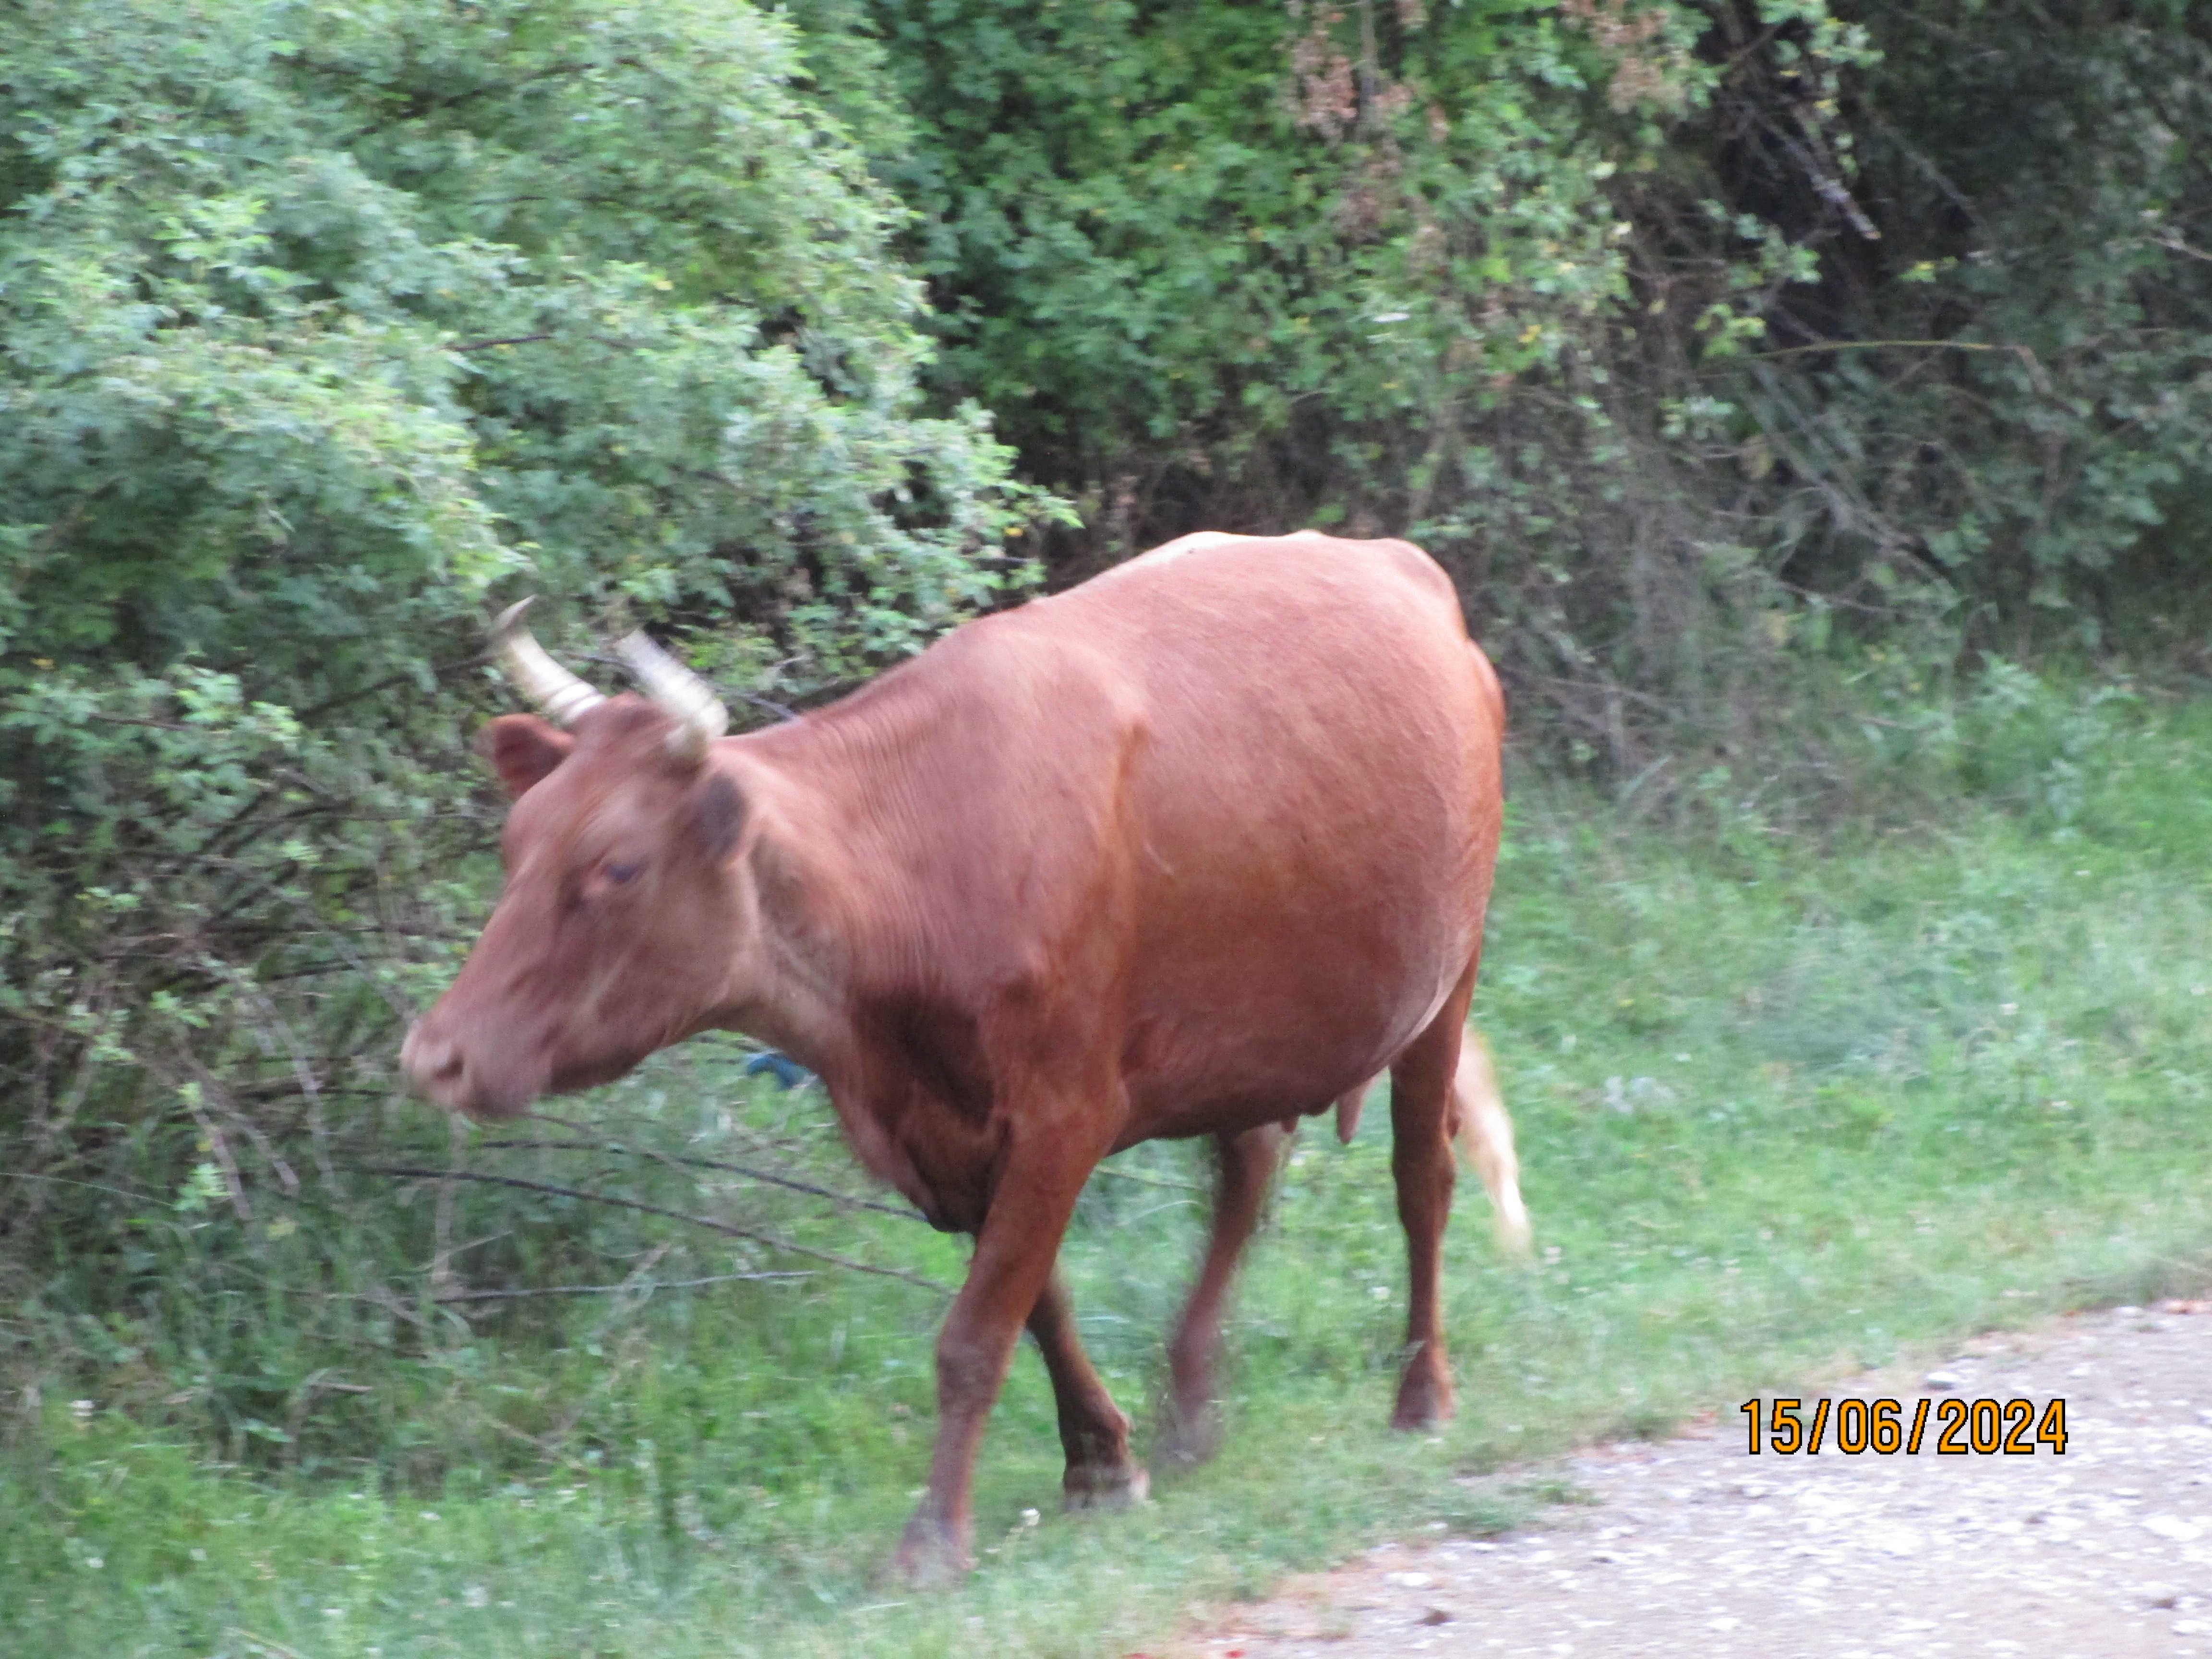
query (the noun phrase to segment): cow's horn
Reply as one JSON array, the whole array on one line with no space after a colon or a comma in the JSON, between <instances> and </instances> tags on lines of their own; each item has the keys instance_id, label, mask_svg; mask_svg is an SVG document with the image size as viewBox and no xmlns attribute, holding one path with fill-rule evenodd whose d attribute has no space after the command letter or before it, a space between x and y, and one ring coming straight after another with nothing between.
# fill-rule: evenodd
<instances>
[{"instance_id":1,"label":"cow's horn","mask_svg":"<svg viewBox=\"0 0 2212 1659\"><path fill-rule=\"evenodd\" d=\"M726 732L728 712L710 686L640 632L633 632L615 647L651 698L676 718L678 726L669 739L669 752L678 759L692 763L702 757L708 744Z\"/></svg>"},{"instance_id":2,"label":"cow's horn","mask_svg":"<svg viewBox=\"0 0 2212 1659\"><path fill-rule=\"evenodd\" d=\"M538 643L522 623L523 615L535 600L527 597L504 611L490 629L492 643L510 680L525 696L539 706L560 725L570 726L585 713L605 701L605 696L583 680L559 665Z\"/></svg>"}]
</instances>

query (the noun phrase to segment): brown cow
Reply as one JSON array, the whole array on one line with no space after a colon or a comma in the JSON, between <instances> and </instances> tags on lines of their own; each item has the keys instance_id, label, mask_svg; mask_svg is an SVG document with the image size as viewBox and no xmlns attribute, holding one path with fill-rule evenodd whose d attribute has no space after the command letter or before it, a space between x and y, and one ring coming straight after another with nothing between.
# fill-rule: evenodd
<instances>
[{"instance_id":1,"label":"brown cow","mask_svg":"<svg viewBox=\"0 0 2212 1659\"><path fill-rule=\"evenodd\" d=\"M402 1064L417 1089L447 1108L490 1119L623 1075L652 1051L706 1029L735 1029L777 1045L819 1074L859 1158L941 1227L975 1235L973 1262L938 1341L939 1433L927 1494L904 1534L898 1563L914 1575L967 1563L972 1470L982 1428L1024 1323L1042 1350L1056 1395L1071 1504L1142 1497L1126 1419L1083 1353L1055 1255L1078 1195L1100 1158L1150 1138L1212 1135L1222 1152L1213 1238L1174 1343L1170 1455L1204 1449L1222 1292L1257 1213L1284 1129L1389 1069L1394 1174L1411 1264L1407 1355L1392 1422L1418 1429L1452 1411L1437 1303L1440 1245L1455 1179L1451 1138L1466 1135L1508 1231L1522 1226L1509 1126L1466 1027L1499 830L1502 696L1443 572L1414 545L1302 534L1282 538L1191 536L1062 594L968 624L848 699L793 722L725 739L722 707L690 674L635 635L623 649L651 696L605 698L551 662L508 614L498 632L511 675L571 732L526 714L492 721L486 749L515 801L503 835L507 889L460 975L406 1039Z\"/></svg>"}]
</instances>

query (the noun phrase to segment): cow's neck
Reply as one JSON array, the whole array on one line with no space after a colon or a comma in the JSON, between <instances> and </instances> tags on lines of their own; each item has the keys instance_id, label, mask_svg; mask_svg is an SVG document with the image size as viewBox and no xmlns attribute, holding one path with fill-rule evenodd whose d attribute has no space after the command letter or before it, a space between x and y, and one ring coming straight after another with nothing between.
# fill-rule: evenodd
<instances>
[{"instance_id":1,"label":"cow's neck","mask_svg":"<svg viewBox=\"0 0 2212 1659\"><path fill-rule=\"evenodd\" d=\"M740 787L760 816L740 860L746 935L734 966L732 1005L714 1020L780 1048L823 1078L844 1131L864 1166L912 1199L939 1226L965 1226L980 1210L963 1157L958 1181L919 1166L909 1142L917 1109L935 1120L943 1103L915 1076L909 1052L889 1050L882 1018L870 1016L884 983L916 975L931 953L896 881L874 878L905 866L909 836L891 801L908 793L892 781L909 782L927 744L905 749L894 741L856 745L850 731L810 732L791 726L775 729L777 744L737 751ZM955 1112L923 1139L932 1144L974 1132Z\"/></svg>"},{"instance_id":2,"label":"cow's neck","mask_svg":"<svg viewBox=\"0 0 2212 1659\"><path fill-rule=\"evenodd\" d=\"M863 886L870 851L884 832L869 799L869 781L877 769L870 757L853 753L849 734L811 720L753 735L728 745L738 783L758 823L740 858L744 921L727 1018L719 1021L774 1044L829 1079L850 1073L854 1066L852 1019L854 980L867 944L860 921L873 912Z\"/></svg>"}]
</instances>

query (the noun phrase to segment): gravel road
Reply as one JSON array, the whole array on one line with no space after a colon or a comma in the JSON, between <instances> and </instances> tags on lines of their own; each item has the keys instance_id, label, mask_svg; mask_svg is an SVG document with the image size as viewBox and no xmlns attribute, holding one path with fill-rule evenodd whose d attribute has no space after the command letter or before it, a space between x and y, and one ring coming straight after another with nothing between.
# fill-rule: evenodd
<instances>
[{"instance_id":1,"label":"gravel road","mask_svg":"<svg viewBox=\"0 0 2212 1659\"><path fill-rule=\"evenodd\" d=\"M1919 1455L1747 1455L1745 1424L1730 1402L1711 1424L1672 1441L1600 1445L1533 1474L1563 1478L1591 1500L1546 1511L1540 1530L1493 1540L1388 1544L1344 1570L1291 1583L1267 1602L1217 1609L1160 1655L1182 1659L1390 1659L1418 1654L1492 1659L1695 1655L1699 1659L1920 1659L1928 1656L2110 1659L2212 1654L2212 1302L2191 1301L2073 1316L2039 1332L1983 1337L1927 1371L1871 1373L1834 1386L1828 1398L1900 1398L1907 1421L1920 1397L2066 1399L2069 1437L2064 1455L1936 1456L1932 1422Z\"/></svg>"}]
</instances>

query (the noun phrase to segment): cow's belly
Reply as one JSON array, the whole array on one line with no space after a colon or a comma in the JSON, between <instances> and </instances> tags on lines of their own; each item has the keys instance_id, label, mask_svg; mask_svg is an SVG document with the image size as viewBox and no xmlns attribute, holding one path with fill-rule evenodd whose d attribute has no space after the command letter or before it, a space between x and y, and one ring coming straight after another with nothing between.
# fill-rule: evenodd
<instances>
[{"instance_id":1,"label":"cow's belly","mask_svg":"<svg viewBox=\"0 0 2212 1659\"><path fill-rule=\"evenodd\" d=\"M1389 939L1338 934L1285 942L1273 959L1241 964L1212 963L1202 979L1164 971L1137 998L1123 1048L1123 1079L1129 1116L1117 1145L1234 1130L1321 1109L1387 1066L1432 1021L1463 974L1474 951L1470 927L1454 927L1448 914L1414 937Z\"/></svg>"}]
</instances>

